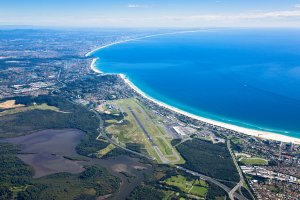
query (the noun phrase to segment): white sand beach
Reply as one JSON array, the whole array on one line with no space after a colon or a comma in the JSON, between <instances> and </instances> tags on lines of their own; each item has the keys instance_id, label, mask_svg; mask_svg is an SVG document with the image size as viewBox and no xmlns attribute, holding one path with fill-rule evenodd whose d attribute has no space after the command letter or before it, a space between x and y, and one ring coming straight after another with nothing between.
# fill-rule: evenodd
<instances>
[{"instance_id":1,"label":"white sand beach","mask_svg":"<svg viewBox=\"0 0 300 200\"><path fill-rule=\"evenodd\" d=\"M91 63L90 67L94 72L98 73L102 73L96 66L97 59L98 60L100 59L98 58L94 58Z\"/></svg>"}]
</instances>

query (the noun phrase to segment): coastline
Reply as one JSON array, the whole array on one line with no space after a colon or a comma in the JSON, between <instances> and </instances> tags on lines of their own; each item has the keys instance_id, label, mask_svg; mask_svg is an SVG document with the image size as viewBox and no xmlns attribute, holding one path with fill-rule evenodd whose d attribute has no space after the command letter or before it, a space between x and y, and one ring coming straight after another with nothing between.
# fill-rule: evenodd
<instances>
[{"instance_id":1,"label":"coastline","mask_svg":"<svg viewBox=\"0 0 300 200\"><path fill-rule=\"evenodd\" d=\"M97 60L99 60L99 58L93 58L92 63L91 61L90 67L94 72L99 73L103 73L103 72L99 70L96 66L96 65Z\"/></svg>"},{"instance_id":2,"label":"coastline","mask_svg":"<svg viewBox=\"0 0 300 200\"><path fill-rule=\"evenodd\" d=\"M93 53L97 51L114 45L119 44L126 42L134 41L136 40L148 38L160 36L169 35L177 34L190 33L198 32L203 31L207 31L207 29L199 29L201 30L196 30L182 31L178 31L174 32L166 33L155 34L149 35L138 37L126 39L114 42L98 47L95 49L85 54L85 57L90 57Z\"/></svg>"},{"instance_id":3,"label":"coastline","mask_svg":"<svg viewBox=\"0 0 300 200\"><path fill-rule=\"evenodd\" d=\"M293 137L284 135L279 133L275 133L266 131L252 129L239 126L203 117L190 113L167 104L149 96L141 90L135 85L123 74L116 74L121 78L122 78L127 85L133 89L136 93L160 106L173 111L191 118L197 120L216 126L217 126L234 131L244 134L264 139L279 141L284 142L290 143L300 144L300 138ZM182 31L167 33L150 35L141 37L122 40L105 45L97 48L84 55L87 57L91 57L93 53L104 48L112 46L118 44L130 41L152 37L164 35L176 34L192 32L205 31L204 29L202 30ZM96 67L96 61L100 58L93 58L90 68L97 73L104 73Z\"/></svg>"},{"instance_id":4,"label":"coastline","mask_svg":"<svg viewBox=\"0 0 300 200\"><path fill-rule=\"evenodd\" d=\"M276 133L251 129L242 127L235 125L206 118L190 113L164 103L149 96L142 91L136 86L123 74L118 74L120 78L122 78L127 85L129 85L132 89L143 97L155 103L160 106L168 109L178 113L194 119L210 124L224 128L242 133L248 135L253 136L264 139L268 139L278 141L287 142L291 142L296 144L300 144L300 139Z\"/></svg>"}]
</instances>

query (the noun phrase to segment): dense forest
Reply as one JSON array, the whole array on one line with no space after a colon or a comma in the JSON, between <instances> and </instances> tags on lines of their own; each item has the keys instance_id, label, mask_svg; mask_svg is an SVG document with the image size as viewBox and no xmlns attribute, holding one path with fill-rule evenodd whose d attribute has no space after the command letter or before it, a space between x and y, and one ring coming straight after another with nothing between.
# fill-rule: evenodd
<instances>
[{"instance_id":1,"label":"dense forest","mask_svg":"<svg viewBox=\"0 0 300 200\"><path fill-rule=\"evenodd\" d=\"M0 199L8 199L12 198L13 194L13 191L9 188L12 188L21 187L30 183L31 178L33 174L33 170L19 159L16 155L20 150L18 146L16 146L6 143L0 143Z\"/></svg>"},{"instance_id":2,"label":"dense forest","mask_svg":"<svg viewBox=\"0 0 300 200\"><path fill-rule=\"evenodd\" d=\"M120 181L117 177L112 176L103 168L99 166L90 166L92 167L87 167L85 171L78 175L74 174L64 173L60 173L51 175L37 179L31 181L31 184L27 186L25 190L18 193L17 198L19 200L58 199L96 199L96 197L104 195L113 193L118 190L120 185Z\"/></svg>"},{"instance_id":3,"label":"dense forest","mask_svg":"<svg viewBox=\"0 0 300 200\"><path fill-rule=\"evenodd\" d=\"M143 185L136 187L132 193L131 191L130 197L129 195L128 200L154 200L163 199L164 195L165 194L161 191L152 186L148 185Z\"/></svg>"},{"instance_id":4,"label":"dense forest","mask_svg":"<svg viewBox=\"0 0 300 200\"><path fill-rule=\"evenodd\" d=\"M210 142L197 139L192 139L194 140L187 141L176 146L177 149L180 153L186 162L183 166L184 167L214 178L230 181L239 182L239 176L232 159L230 154L225 144L213 144Z\"/></svg>"}]
</instances>

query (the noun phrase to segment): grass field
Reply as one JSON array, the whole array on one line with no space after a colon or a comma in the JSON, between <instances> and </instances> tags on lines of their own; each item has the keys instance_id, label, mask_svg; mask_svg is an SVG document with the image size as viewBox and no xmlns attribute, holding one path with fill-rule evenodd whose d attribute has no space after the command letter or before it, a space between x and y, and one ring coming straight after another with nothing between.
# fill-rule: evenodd
<instances>
[{"instance_id":1,"label":"grass field","mask_svg":"<svg viewBox=\"0 0 300 200\"><path fill-rule=\"evenodd\" d=\"M161 137L157 137L157 143L161 148L162 151L164 155L169 156L169 155L173 155L172 149L173 148L169 146L168 143L168 142L165 138Z\"/></svg>"},{"instance_id":2,"label":"grass field","mask_svg":"<svg viewBox=\"0 0 300 200\"><path fill-rule=\"evenodd\" d=\"M97 157L100 158L102 157L111 151L115 148L115 145L111 144L108 145L108 146L103 149L102 149L98 152Z\"/></svg>"},{"instance_id":3,"label":"grass field","mask_svg":"<svg viewBox=\"0 0 300 200\"><path fill-rule=\"evenodd\" d=\"M205 181L197 179L187 180L186 177L185 177L181 175L176 175L178 176L173 176L169 178L165 181L166 184L170 186L174 186L181 190L183 192L201 197L205 197L208 191L208 185Z\"/></svg>"},{"instance_id":4,"label":"grass field","mask_svg":"<svg viewBox=\"0 0 300 200\"><path fill-rule=\"evenodd\" d=\"M23 106L16 107L13 109L5 110L1 112L0 111L0 116L9 115L18 113L28 111L37 109L38 110L49 110L59 112L63 112L61 111L60 110L60 109L54 106L50 106L45 103L41 103L43 104L35 104L31 106L25 106L27 107Z\"/></svg>"},{"instance_id":5,"label":"grass field","mask_svg":"<svg viewBox=\"0 0 300 200\"><path fill-rule=\"evenodd\" d=\"M241 158L240 161L242 164L247 165L267 165L268 163L268 161L264 159L255 157L251 158Z\"/></svg>"},{"instance_id":6,"label":"grass field","mask_svg":"<svg viewBox=\"0 0 300 200\"><path fill-rule=\"evenodd\" d=\"M123 120L119 121L109 119L105 121L110 125L105 129L108 133L113 135L113 139L114 139L121 145L125 147L127 143L134 143L141 144L145 149L148 154L156 159L159 163L162 162L159 156L158 156L151 143L148 139L140 126L135 119L129 109L130 107L136 116L160 150L164 157L171 163L183 163L184 161L180 155L177 151L170 143L170 138L160 126L157 118L153 114L150 110L148 110L135 99L131 98L129 99L122 99L109 102L113 108L118 108L120 112L125 112Z\"/></svg>"}]
</instances>

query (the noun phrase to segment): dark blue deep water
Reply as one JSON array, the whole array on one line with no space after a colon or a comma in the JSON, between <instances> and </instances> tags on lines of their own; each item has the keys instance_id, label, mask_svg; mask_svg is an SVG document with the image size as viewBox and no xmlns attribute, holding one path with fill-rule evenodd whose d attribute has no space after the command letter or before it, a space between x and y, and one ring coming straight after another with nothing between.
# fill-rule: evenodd
<instances>
[{"instance_id":1,"label":"dark blue deep water","mask_svg":"<svg viewBox=\"0 0 300 200\"><path fill-rule=\"evenodd\" d=\"M229 29L225 30L210 30L202 32L160 36L136 40L111 46L95 52L93 56L101 58L97 61L97 66L102 72L126 74L129 79L148 95L166 103L197 115L250 128L273 131L300 138L300 30L286 29L270 29L240 30Z\"/></svg>"}]
</instances>

